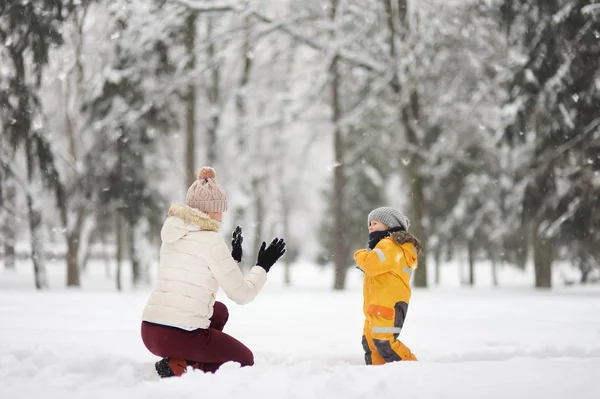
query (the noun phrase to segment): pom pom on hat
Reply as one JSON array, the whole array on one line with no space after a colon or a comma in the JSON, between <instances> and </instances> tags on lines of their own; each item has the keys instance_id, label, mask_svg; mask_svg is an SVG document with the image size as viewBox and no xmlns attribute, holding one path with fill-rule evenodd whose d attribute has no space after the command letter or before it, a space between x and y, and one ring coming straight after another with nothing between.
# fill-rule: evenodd
<instances>
[{"instance_id":1,"label":"pom pom on hat","mask_svg":"<svg viewBox=\"0 0 600 399\"><path fill-rule=\"evenodd\" d=\"M216 179L216 172L213 168L209 167L202 167L201 169L200 167L198 174L198 180Z\"/></svg>"},{"instance_id":2,"label":"pom pom on hat","mask_svg":"<svg viewBox=\"0 0 600 399\"><path fill-rule=\"evenodd\" d=\"M186 205L197 209L204 212L223 212L227 211L228 205L227 197L223 187L218 184L216 180L216 171L211 167L206 166L199 169L198 174L198 178L188 189L186 197Z\"/></svg>"}]
</instances>

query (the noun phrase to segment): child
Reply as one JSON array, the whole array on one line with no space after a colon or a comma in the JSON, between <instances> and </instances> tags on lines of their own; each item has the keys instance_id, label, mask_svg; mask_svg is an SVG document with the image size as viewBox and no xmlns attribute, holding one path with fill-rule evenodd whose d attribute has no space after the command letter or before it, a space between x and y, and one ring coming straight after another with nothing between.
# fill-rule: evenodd
<instances>
[{"instance_id":1,"label":"child","mask_svg":"<svg viewBox=\"0 0 600 399\"><path fill-rule=\"evenodd\" d=\"M358 266L364 273L363 293L364 299L363 309L365 320L362 341L366 364L378 365L401 360L417 360L414 354L402 342L397 339L405 320L411 295L410 280L412 273L417 267L417 255L422 249L418 240L408 232L409 222L408 218L396 209L388 207L374 209L368 216L369 250L361 249L355 252L354 257Z\"/></svg>"},{"instance_id":2,"label":"child","mask_svg":"<svg viewBox=\"0 0 600 399\"><path fill-rule=\"evenodd\" d=\"M227 211L227 200L224 190L216 181L216 172L211 167L200 168L198 180L193 183L188 190L185 204L176 204L171 206L161 232L162 241L158 274L155 287L143 312L141 332L143 342L149 351L163 358L154 365L160 377L181 376L189 366L213 373L224 363L230 361L238 362L243 366L252 366L254 361L252 352L242 343L222 332L229 315L225 304L215 301L216 292L220 286L229 298L239 304L247 304L255 298L266 282L267 273L273 265L285 252L285 243L283 239L274 239L267 249L264 241L259 251L257 262L245 279L236 262L240 262L242 257L242 235L239 227L234 231L231 254L218 232L223 212Z\"/></svg>"}]
</instances>

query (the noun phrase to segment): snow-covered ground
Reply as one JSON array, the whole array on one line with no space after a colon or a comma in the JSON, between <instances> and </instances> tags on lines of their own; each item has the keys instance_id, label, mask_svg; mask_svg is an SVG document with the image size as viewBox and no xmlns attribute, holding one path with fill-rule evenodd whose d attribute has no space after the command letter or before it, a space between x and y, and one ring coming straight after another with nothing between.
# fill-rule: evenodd
<instances>
[{"instance_id":1,"label":"snow-covered ground","mask_svg":"<svg viewBox=\"0 0 600 399\"><path fill-rule=\"evenodd\" d=\"M429 290L415 290L407 321L401 337L421 361L364 367L360 341L362 329L360 271L350 271L348 291L341 293L328 291L333 278L330 271L304 265L294 268L294 288L283 288L281 270L273 268L265 289L253 303L243 307L232 304L221 295L219 299L229 306L231 318L225 330L248 345L255 352L256 366L242 369L235 364L226 365L214 375L191 371L179 379L160 380L154 375L153 364L157 359L145 349L139 337L140 315L148 294L147 289L116 294L111 281L104 280L102 267L85 277L83 290L59 289L63 282L62 269L50 270L51 291L40 293L31 290L29 266L20 265L16 272L0 270L0 398L109 398L114 399L149 398L366 398L370 399L399 398L600 398L600 288L557 288L550 292L536 292L515 272L504 270L500 275L503 288L458 288L453 285ZM446 277L459 274L454 270ZM512 278L516 284L506 284Z\"/></svg>"}]
</instances>

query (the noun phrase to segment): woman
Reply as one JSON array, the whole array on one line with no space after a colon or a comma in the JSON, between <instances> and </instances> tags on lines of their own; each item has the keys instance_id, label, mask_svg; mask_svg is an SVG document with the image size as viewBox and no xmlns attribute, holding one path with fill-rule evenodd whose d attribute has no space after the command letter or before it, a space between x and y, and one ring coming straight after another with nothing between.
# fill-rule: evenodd
<instances>
[{"instance_id":1,"label":"woman","mask_svg":"<svg viewBox=\"0 0 600 399\"><path fill-rule=\"evenodd\" d=\"M228 319L228 310L223 303L214 301L216 292L220 286L230 299L241 305L251 302L265 285L268 270L285 252L285 240L275 238L267 248L264 241L260 248L256 264L245 278L236 262L242 261L242 234L238 225L233 235L231 254L219 232L223 212L227 211L227 197L222 187L217 183L215 170L209 167L199 169L199 178L188 188L185 204L175 204L171 206L161 232L162 241L158 274L154 289L143 312L141 332L143 342L150 352L164 358L156 363L156 370L161 377L180 376L185 372L188 366L213 373L224 363L230 361L238 362L243 366L250 366L254 364L253 354L246 346L222 331Z\"/></svg>"}]
</instances>

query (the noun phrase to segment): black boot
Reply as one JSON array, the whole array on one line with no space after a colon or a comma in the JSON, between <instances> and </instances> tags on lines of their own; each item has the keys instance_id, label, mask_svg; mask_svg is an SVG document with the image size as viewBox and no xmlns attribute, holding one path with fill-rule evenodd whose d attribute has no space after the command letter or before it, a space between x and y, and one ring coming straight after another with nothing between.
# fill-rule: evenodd
<instances>
[{"instance_id":1,"label":"black boot","mask_svg":"<svg viewBox=\"0 0 600 399\"><path fill-rule=\"evenodd\" d=\"M172 370L169 365L169 361L168 358L163 358L163 359L155 363L155 368L158 375L162 378L172 377L176 375L174 373Z\"/></svg>"}]
</instances>

